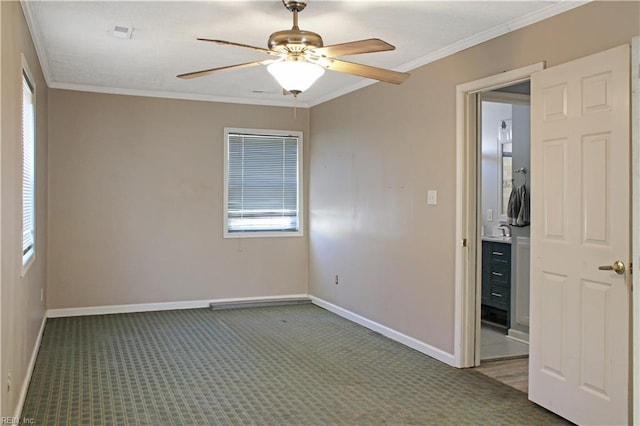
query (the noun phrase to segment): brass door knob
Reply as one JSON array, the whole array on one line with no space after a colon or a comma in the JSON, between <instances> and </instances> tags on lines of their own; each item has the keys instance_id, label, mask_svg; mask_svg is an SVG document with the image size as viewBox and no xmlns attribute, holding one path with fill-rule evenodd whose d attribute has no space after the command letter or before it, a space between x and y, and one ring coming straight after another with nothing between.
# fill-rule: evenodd
<instances>
[{"instance_id":1,"label":"brass door knob","mask_svg":"<svg viewBox=\"0 0 640 426\"><path fill-rule=\"evenodd\" d=\"M625 270L626 270L625 265L623 262L618 260L619 261L615 261L612 265L607 265L601 266L597 269L602 270L612 270L616 272L618 274L624 274Z\"/></svg>"}]
</instances>

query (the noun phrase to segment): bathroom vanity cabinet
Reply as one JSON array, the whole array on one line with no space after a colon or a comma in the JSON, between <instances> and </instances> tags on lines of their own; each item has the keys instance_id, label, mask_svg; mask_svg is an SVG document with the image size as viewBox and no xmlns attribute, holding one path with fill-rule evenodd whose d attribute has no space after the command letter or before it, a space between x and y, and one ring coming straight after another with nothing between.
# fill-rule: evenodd
<instances>
[{"instance_id":1,"label":"bathroom vanity cabinet","mask_svg":"<svg viewBox=\"0 0 640 426\"><path fill-rule=\"evenodd\" d=\"M506 242L482 241L482 315L483 319L508 327L510 327L511 292L511 244Z\"/></svg>"}]
</instances>

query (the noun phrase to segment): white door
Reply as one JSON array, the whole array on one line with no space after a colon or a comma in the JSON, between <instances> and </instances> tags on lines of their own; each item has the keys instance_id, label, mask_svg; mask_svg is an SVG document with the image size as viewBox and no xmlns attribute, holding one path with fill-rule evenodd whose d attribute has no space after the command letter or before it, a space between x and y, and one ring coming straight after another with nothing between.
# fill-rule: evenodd
<instances>
[{"instance_id":1,"label":"white door","mask_svg":"<svg viewBox=\"0 0 640 426\"><path fill-rule=\"evenodd\" d=\"M621 274L611 270L599 270L620 261L627 265L630 259L630 201L629 46L623 46L532 74L531 275L531 305L529 399L578 424L628 424L629 403L629 321L630 281L628 270Z\"/></svg>"}]
</instances>

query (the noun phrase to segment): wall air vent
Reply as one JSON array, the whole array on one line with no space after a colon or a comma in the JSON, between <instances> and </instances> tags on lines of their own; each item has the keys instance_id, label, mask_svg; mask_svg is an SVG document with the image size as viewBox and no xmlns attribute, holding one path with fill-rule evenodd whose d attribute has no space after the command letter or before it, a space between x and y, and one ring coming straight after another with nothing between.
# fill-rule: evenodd
<instances>
[{"instance_id":1,"label":"wall air vent","mask_svg":"<svg viewBox=\"0 0 640 426\"><path fill-rule=\"evenodd\" d=\"M118 25L114 25L111 30L111 33L114 37L123 39L127 39L131 38L133 30L133 27L130 27Z\"/></svg>"}]
</instances>

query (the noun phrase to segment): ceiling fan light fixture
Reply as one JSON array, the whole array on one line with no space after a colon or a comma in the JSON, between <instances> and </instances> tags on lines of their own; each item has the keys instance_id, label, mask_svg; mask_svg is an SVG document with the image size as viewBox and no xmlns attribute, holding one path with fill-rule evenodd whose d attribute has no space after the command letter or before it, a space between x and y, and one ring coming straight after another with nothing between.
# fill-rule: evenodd
<instances>
[{"instance_id":1,"label":"ceiling fan light fixture","mask_svg":"<svg viewBox=\"0 0 640 426\"><path fill-rule=\"evenodd\" d=\"M313 85L314 82L324 74L324 68L316 64L300 60L285 60L283 61L275 62L267 66L268 71L285 90L296 95L306 90Z\"/></svg>"}]
</instances>

